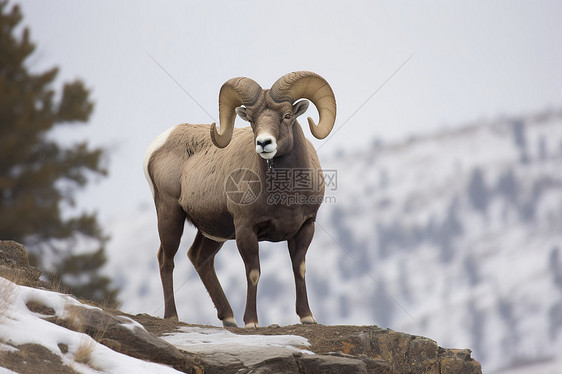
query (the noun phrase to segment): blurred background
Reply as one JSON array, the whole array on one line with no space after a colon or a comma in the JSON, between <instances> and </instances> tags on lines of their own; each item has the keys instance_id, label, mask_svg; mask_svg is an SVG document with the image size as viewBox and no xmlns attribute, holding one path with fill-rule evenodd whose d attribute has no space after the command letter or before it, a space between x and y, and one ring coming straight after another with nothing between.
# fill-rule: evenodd
<instances>
[{"instance_id":1,"label":"blurred background","mask_svg":"<svg viewBox=\"0 0 562 374\"><path fill-rule=\"evenodd\" d=\"M307 258L307 278L311 309L322 324L371 324L434 338L442 347L471 348L487 373L560 373L562 365L562 74L562 5L556 1L437 2L302 1L266 2L132 2L10 1L2 5L0 86L0 238L24 242L35 264L81 296L117 304L126 312L163 315L162 294L156 256L158 245L155 210L141 167L145 149L156 136L179 122L212 123L218 116L218 90L227 79L247 75L266 88L288 71L311 70L328 79L336 95L339 113L333 133L321 142L307 134L317 149L323 168L337 171L337 185L326 192L335 198L320 208L315 236ZM294 283L286 244L262 243L258 309L260 325L296 323ZM184 322L220 325L210 299L185 254L195 233L188 227L176 259L175 280L178 313ZM217 273L240 323L245 299L244 266L233 243L227 243L216 258ZM318 117L312 105L306 116Z\"/></svg>"}]
</instances>

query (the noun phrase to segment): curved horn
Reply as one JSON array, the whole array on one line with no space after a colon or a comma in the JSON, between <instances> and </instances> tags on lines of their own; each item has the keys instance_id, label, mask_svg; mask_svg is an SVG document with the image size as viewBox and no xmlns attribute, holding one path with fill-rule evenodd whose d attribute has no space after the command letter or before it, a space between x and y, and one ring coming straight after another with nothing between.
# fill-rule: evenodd
<instances>
[{"instance_id":1,"label":"curved horn","mask_svg":"<svg viewBox=\"0 0 562 374\"><path fill-rule=\"evenodd\" d=\"M222 85L219 95L219 120L221 132L216 129L216 122L212 124L210 130L211 138L214 145L220 148L226 147L230 142L232 137L236 113L235 108L242 105L249 106L254 105L258 100L263 89L253 79L242 77L230 79Z\"/></svg>"},{"instance_id":2,"label":"curved horn","mask_svg":"<svg viewBox=\"0 0 562 374\"><path fill-rule=\"evenodd\" d=\"M335 123L336 111L336 105L334 93L326 80L317 74L307 71L291 72L280 78L274 83L269 92L272 99L276 102L288 101L293 103L300 98L305 98L311 100L318 110L320 119L317 126L312 119L308 116L308 122L312 133L316 138L321 139L325 138L331 131Z\"/></svg>"}]
</instances>

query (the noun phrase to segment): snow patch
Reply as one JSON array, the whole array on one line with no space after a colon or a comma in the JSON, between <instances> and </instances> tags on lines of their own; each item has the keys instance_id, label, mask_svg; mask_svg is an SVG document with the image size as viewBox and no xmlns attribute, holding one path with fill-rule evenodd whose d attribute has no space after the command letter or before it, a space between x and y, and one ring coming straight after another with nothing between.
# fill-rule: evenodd
<instances>
[{"instance_id":1,"label":"snow patch","mask_svg":"<svg viewBox=\"0 0 562 374\"><path fill-rule=\"evenodd\" d=\"M315 354L303 348L311 345L306 338L300 336L290 335L276 335L272 336L262 335L238 335L224 329L191 327L182 327L178 332L166 335L161 338L180 349L194 353L223 352L239 352L244 351L255 352L256 349L273 349L282 348L306 354Z\"/></svg>"},{"instance_id":2,"label":"snow patch","mask_svg":"<svg viewBox=\"0 0 562 374\"><path fill-rule=\"evenodd\" d=\"M0 350L11 352L18 351L15 347L25 344L36 344L41 345L60 357L63 363L80 373L99 373L98 369L103 372L123 373L127 372L144 373L180 373L167 366L148 362L116 352L97 342L87 335L67 329L42 319L39 314L31 312L25 304L33 300L53 309L58 317L65 318L67 306L78 306L86 308L95 308L83 304L70 296L54 292L26 287L17 285L6 279L0 277L0 290L9 290L9 296L1 298L2 308L0 315ZM74 356L80 346L85 344L91 346L92 350L90 359L91 367L74 361ZM68 348L68 353L62 353L59 344L65 344ZM0 367L0 372L11 372Z\"/></svg>"}]
</instances>

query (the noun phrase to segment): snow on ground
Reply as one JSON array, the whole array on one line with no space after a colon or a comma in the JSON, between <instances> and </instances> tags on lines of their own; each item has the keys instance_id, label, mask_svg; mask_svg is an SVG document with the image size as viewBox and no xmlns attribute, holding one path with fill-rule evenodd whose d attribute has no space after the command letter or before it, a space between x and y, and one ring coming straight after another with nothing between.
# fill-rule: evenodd
<instances>
[{"instance_id":1,"label":"snow on ground","mask_svg":"<svg viewBox=\"0 0 562 374\"><path fill-rule=\"evenodd\" d=\"M313 354L315 353L302 348L310 345L307 339L303 337L294 335L276 335L272 336L262 335L238 335L223 329L217 328L183 327L177 332L163 336L162 339L174 345L178 348L192 353L215 352L239 352L247 350L255 355L256 349L288 349L297 352L308 354Z\"/></svg>"},{"instance_id":2,"label":"snow on ground","mask_svg":"<svg viewBox=\"0 0 562 374\"><path fill-rule=\"evenodd\" d=\"M250 367L265 361L278 359L282 357L292 357L297 352L308 354L315 354L305 349L309 344L307 339L299 336L287 335L264 336L254 335L237 335L223 329L211 328L183 327L179 332L167 335L162 338L182 350L193 353L205 353L207 357L213 357L214 361L221 362L225 365L242 362L245 366Z\"/></svg>"},{"instance_id":3,"label":"snow on ground","mask_svg":"<svg viewBox=\"0 0 562 374\"><path fill-rule=\"evenodd\" d=\"M0 351L17 351L17 346L25 344L38 344L48 349L54 354L59 356L64 364L81 373L123 373L127 372L144 373L180 373L170 367L163 365L144 361L116 352L97 342L88 335L67 329L42 319L40 314L31 312L26 305L31 301L35 301L53 309L57 317L63 318L67 317L66 306L79 305L86 308L92 308L69 296L54 292L36 289L19 285L0 277ZM80 348L87 347L91 348L90 360L88 365L76 362L75 355ZM68 348L68 352L63 354L58 344L65 344ZM0 373L10 371L0 368Z\"/></svg>"},{"instance_id":4,"label":"snow on ground","mask_svg":"<svg viewBox=\"0 0 562 374\"><path fill-rule=\"evenodd\" d=\"M56 316L62 319L70 318L67 311L69 306L78 306L86 308L95 308L81 303L71 296L49 291L22 286L0 277L0 352L16 352L19 346L25 344L36 344L41 345L60 357L63 363L80 373L122 373L126 372L145 373L178 373L178 371L164 365L144 361L116 352L97 342L88 335L67 329L43 319L43 315L30 311L26 304L34 302L53 309ZM165 335L162 339L183 350L194 353L216 353L230 355L235 354L237 358L249 364L273 357L291 355L296 352L307 354L314 354L305 348L310 345L306 338L290 335L269 336L251 335L237 335L223 329L217 328L184 327L178 332ZM75 356L80 347L92 347L88 365L76 361ZM143 328L140 324L127 318L123 325L128 328L132 326ZM68 347L68 353L62 353L59 347L62 343ZM12 372L0 367L0 374Z\"/></svg>"}]
</instances>

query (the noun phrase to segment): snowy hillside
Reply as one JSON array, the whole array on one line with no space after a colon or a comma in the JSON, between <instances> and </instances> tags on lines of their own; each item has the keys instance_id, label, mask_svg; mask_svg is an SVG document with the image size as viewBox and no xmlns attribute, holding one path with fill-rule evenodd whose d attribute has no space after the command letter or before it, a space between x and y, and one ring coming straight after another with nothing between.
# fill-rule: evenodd
<instances>
[{"instance_id":1,"label":"snowy hillside","mask_svg":"<svg viewBox=\"0 0 562 374\"><path fill-rule=\"evenodd\" d=\"M388 145L374 142L372 148L329 156L320 153L323 168L337 171L337 186L331 185L325 193L330 197L320 209L315 236L307 258L307 279L311 308L320 324L372 324L432 337L445 347L470 347L486 372L506 373L524 368L540 373L562 373L562 336L562 112L546 112L533 116L501 119ZM107 271L122 288L123 311L163 315L162 294L156 259L158 243L154 207L147 206L122 217L109 228L113 239L109 247L110 262ZM284 243L262 243L260 252L262 267L258 296L259 325L298 323L298 318L294 312L294 284L288 252ZM185 254L194 236L193 229L187 229L176 259L175 278L176 300L180 319L187 322L219 324L214 308L202 284ZM245 296L244 266L232 241L223 247L216 260L217 272L239 323L242 319Z\"/></svg>"},{"instance_id":2,"label":"snowy hillside","mask_svg":"<svg viewBox=\"0 0 562 374\"><path fill-rule=\"evenodd\" d=\"M93 308L81 303L71 296L49 291L32 288L18 285L0 276L0 357L0 373L16 373L4 368L11 366L6 354L24 350L25 346L35 345L46 348L45 352L51 352L47 356L57 356L62 365L53 367L52 359L45 359L41 370L37 371L36 367L20 365L21 372L53 372L58 369L65 368L68 372L89 374L102 372L111 373L123 373L127 372L144 373L181 373L170 367L138 359L119 353L92 339L89 335L71 330L47 321L41 313L31 311L28 305L35 303L51 309L56 317L64 319L73 319L77 317L70 312L70 307ZM144 330L142 326L131 319L127 319L126 327L131 329L137 327ZM33 361L38 354L29 354L28 361Z\"/></svg>"}]
</instances>

